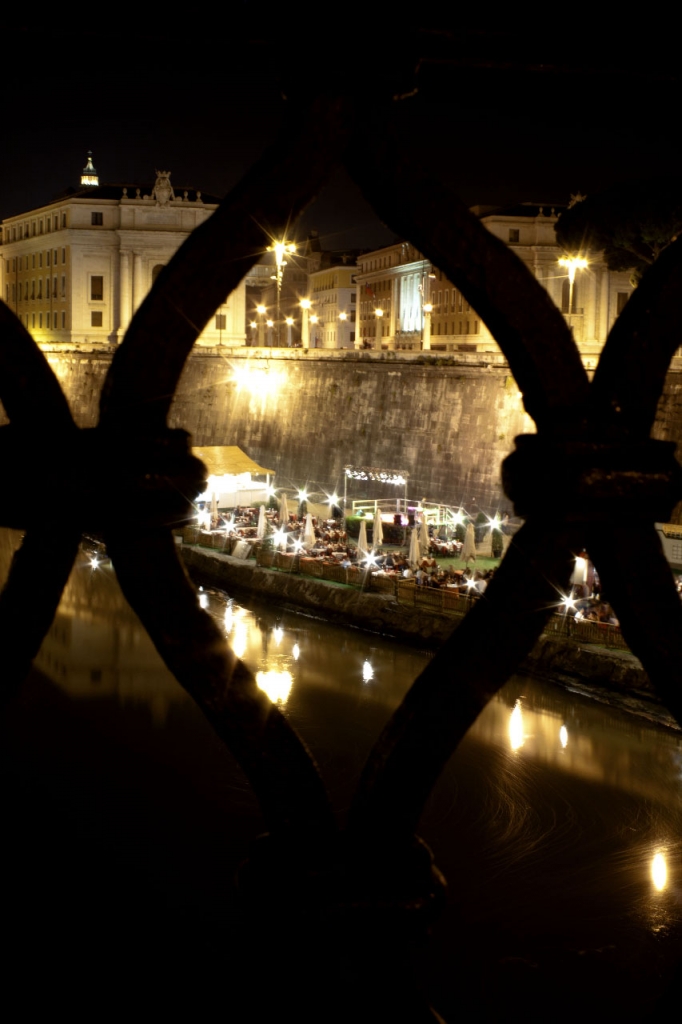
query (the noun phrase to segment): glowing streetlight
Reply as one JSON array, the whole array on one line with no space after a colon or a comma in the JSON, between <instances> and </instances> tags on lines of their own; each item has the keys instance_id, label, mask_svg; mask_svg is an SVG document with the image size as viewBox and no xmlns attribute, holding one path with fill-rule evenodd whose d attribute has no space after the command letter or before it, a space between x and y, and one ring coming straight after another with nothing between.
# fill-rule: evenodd
<instances>
[{"instance_id":1,"label":"glowing streetlight","mask_svg":"<svg viewBox=\"0 0 682 1024\"><path fill-rule=\"evenodd\" d=\"M267 250L274 253L277 274L273 275L276 282L277 292L277 344L279 348L280 342L281 310L281 291L283 279L283 268L288 264L284 258L286 254L293 254L296 250L296 244L284 241L286 240L274 241Z\"/></svg>"},{"instance_id":2,"label":"glowing streetlight","mask_svg":"<svg viewBox=\"0 0 682 1024\"><path fill-rule=\"evenodd\" d=\"M311 299L305 298L300 300L300 304L302 311L301 340L302 348L307 349L309 348L309 319L311 319L310 312L312 305ZM317 322L317 318L315 318L315 322Z\"/></svg>"},{"instance_id":3,"label":"glowing streetlight","mask_svg":"<svg viewBox=\"0 0 682 1024\"><path fill-rule=\"evenodd\" d=\"M258 323L258 346L263 348L264 342L264 319L267 313L266 305L260 304L255 308L259 318Z\"/></svg>"},{"instance_id":4,"label":"glowing streetlight","mask_svg":"<svg viewBox=\"0 0 682 1024\"><path fill-rule=\"evenodd\" d=\"M382 347L382 318L384 314L383 309L379 307L374 310L376 326L375 339L375 345L374 347L380 351Z\"/></svg>"},{"instance_id":5,"label":"glowing streetlight","mask_svg":"<svg viewBox=\"0 0 682 1024\"><path fill-rule=\"evenodd\" d=\"M573 304L575 277L577 269L586 269L588 265L587 259L580 257L561 257L558 261L559 265L567 269L569 282L569 292L568 313L570 316L573 312Z\"/></svg>"},{"instance_id":6,"label":"glowing streetlight","mask_svg":"<svg viewBox=\"0 0 682 1024\"><path fill-rule=\"evenodd\" d=\"M431 350L431 315L433 308L432 304L427 302L423 307L424 316L423 337L423 350Z\"/></svg>"}]
</instances>

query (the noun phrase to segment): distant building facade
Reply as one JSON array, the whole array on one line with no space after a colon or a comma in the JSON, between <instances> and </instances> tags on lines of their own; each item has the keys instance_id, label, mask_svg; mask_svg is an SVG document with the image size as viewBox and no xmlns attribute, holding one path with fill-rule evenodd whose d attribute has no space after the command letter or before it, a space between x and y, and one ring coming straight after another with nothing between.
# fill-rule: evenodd
<instances>
[{"instance_id":1,"label":"distant building facade","mask_svg":"<svg viewBox=\"0 0 682 1024\"><path fill-rule=\"evenodd\" d=\"M319 270L309 276L309 295L311 302L310 348L341 349L354 348L356 337L356 266L341 263Z\"/></svg>"},{"instance_id":2,"label":"distant building facade","mask_svg":"<svg viewBox=\"0 0 682 1024\"><path fill-rule=\"evenodd\" d=\"M173 190L169 172L158 172L153 186L100 185L90 155L78 189L73 189L44 206L3 220L0 266L0 294L38 343L100 348L120 343L132 318L160 272L190 233L215 211L219 199L188 189ZM222 304L197 340L200 345L244 345L245 289L242 283Z\"/></svg>"},{"instance_id":3,"label":"distant building facade","mask_svg":"<svg viewBox=\"0 0 682 1024\"><path fill-rule=\"evenodd\" d=\"M365 253L358 261L357 284L358 329L355 347L412 350L427 348L437 351L485 352L498 350L495 341L480 317L457 288L410 243L400 242L377 251ZM593 254L586 268L577 270L571 287L567 269L558 264L562 252L555 239L554 226L561 210L534 204L523 204L510 208L473 207L473 211L490 232L503 241L517 254L563 312L582 355L596 359L616 318L632 292L628 272L612 272L607 269L600 254Z\"/></svg>"}]
</instances>

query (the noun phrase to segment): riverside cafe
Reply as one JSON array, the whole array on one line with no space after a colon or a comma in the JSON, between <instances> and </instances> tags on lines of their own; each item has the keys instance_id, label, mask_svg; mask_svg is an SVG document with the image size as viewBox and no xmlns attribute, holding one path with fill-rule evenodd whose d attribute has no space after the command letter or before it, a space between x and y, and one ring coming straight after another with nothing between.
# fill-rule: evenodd
<instances>
[{"instance_id":1,"label":"riverside cafe","mask_svg":"<svg viewBox=\"0 0 682 1024\"><path fill-rule=\"evenodd\" d=\"M192 454L204 463L208 472L207 490L197 498L198 502L212 503L215 498L218 508L254 507L268 502L271 480L274 476L274 471L260 466L237 446L208 446L192 448ZM264 481L253 477L265 477Z\"/></svg>"}]
</instances>

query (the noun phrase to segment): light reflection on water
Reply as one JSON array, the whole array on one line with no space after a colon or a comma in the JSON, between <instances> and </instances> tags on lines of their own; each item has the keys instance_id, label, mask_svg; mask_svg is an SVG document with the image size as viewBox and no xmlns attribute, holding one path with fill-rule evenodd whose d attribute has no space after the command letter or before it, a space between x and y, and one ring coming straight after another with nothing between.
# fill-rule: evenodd
<instances>
[{"instance_id":1,"label":"light reflection on water","mask_svg":"<svg viewBox=\"0 0 682 1024\"><path fill-rule=\"evenodd\" d=\"M479 717L445 771L429 803L421 828L445 873L462 917L477 921L513 920L528 929L563 930L577 943L608 944L625 930L636 947L640 931L663 935L682 921L680 882L682 783L682 742L677 735L530 679L512 679ZM249 611L217 592L203 591L202 601L222 625L234 651L253 670L258 684L292 721L314 752L340 818L345 813L369 748L430 655L379 637L272 610ZM105 702L125 744L130 708L148 708L150 731L194 729L204 744L209 731L191 701L163 665L141 625L123 600L110 567L93 564L84 553L74 570L53 625L35 663L64 694L87 709Z\"/></svg>"}]
</instances>

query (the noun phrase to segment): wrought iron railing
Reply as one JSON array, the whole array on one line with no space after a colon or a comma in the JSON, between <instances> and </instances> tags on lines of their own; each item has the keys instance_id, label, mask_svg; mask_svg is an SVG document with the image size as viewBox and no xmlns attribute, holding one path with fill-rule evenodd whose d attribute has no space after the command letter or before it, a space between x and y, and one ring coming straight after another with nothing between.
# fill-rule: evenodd
<instances>
[{"instance_id":1,"label":"wrought iron railing","mask_svg":"<svg viewBox=\"0 0 682 1024\"><path fill-rule=\"evenodd\" d=\"M305 937L312 955L321 942L343 952L336 977L330 964L325 979L346 999L376 1010L375 1020L435 1019L406 965L406 949L418 933L427 929L442 902L443 881L416 832L424 804L441 770L474 720L535 643L569 581L575 551L589 550L627 638L671 712L681 722L682 609L652 524L667 520L682 491L673 445L648 439L669 361L680 343L682 239L669 247L645 277L611 332L590 385L565 320L541 286L507 247L489 234L386 117L355 117L356 102L342 95L318 97L297 112L284 135L177 252L136 314L106 376L97 428L79 431L45 358L9 308L0 306L0 397L11 422L0 430L4 472L0 522L27 531L0 599L0 639L6 665L2 687L6 699L19 686L52 620L83 530L103 533L121 586L172 672L193 697L244 769L261 803L268 831L239 879L251 920L268 920L268 928ZM313 759L292 728L231 650L216 623L201 609L175 552L171 529L190 515L190 498L202 488L203 468L190 455L186 433L166 428L166 419L184 362L204 324L260 256L266 241L264 231L281 234L342 161L382 219L440 268L486 322L512 369L538 434L519 438L502 471L505 489L525 522L490 586L419 677L375 744L357 788L345 830L340 832ZM31 505L15 506L16 485L36 448L43 452L44 488L64 496L47 538ZM372 953L372 970L363 971L363 959ZM33 616L23 616L30 595Z\"/></svg>"}]
</instances>

